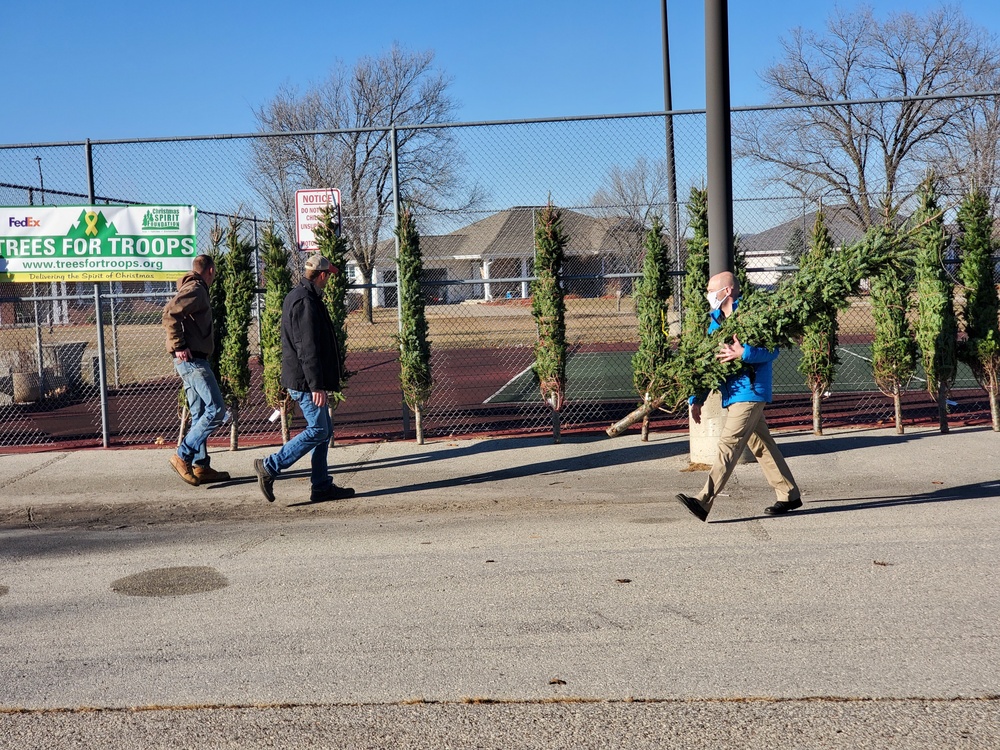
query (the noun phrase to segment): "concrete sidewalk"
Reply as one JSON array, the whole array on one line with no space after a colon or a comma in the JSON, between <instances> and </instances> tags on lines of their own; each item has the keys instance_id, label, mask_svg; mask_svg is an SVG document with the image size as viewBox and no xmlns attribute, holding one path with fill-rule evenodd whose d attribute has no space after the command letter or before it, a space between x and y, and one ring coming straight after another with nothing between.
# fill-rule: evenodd
<instances>
[{"instance_id":1,"label":"concrete sidewalk","mask_svg":"<svg viewBox=\"0 0 1000 750\"><path fill-rule=\"evenodd\" d=\"M340 517L481 507L497 511L575 504L666 503L662 511L698 523L673 501L674 493L700 490L706 472L689 469L687 435L654 434L646 444L633 434L611 439L604 436L572 436L555 445L549 437L434 441L421 446L408 442L339 445L329 452L335 482L355 487L358 496L346 501L310 504L307 458L276 481L277 503L267 503L258 490L252 461L274 451L274 447L239 450L212 449L213 467L231 472L233 480L194 488L182 482L168 464L171 449L104 450L0 455L0 525L9 528L25 525L179 522L218 519L251 519L333 515ZM819 437L803 432L778 434L777 439L803 492L805 507L794 515L840 511L864 507L940 503L1000 495L1000 436L985 428L959 428L944 436L935 429L913 429L899 437L891 430L834 431ZM743 500L762 511L774 498L755 464L739 465L708 522L741 520Z\"/></svg>"},{"instance_id":2,"label":"concrete sidewalk","mask_svg":"<svg viewBox=\"0 0 1000 750\"><path fill-rule=\"evenodd\" d=\"M777 436L804 493L805 507L778 519L761 513L774 498L756 465L740 465L706 525L693 518L672 496L701 487L705 471L689 471L686 435L570 437L557 446L548 438L344 445L331 451L336 480L359 491L351 500L309 505L306 462L276 484L277 503L264 501L250 467L273 448L213 452L213 465L234 474L233 482L196 488L184 484L168 466L169 449L0 455L0 747L228 747L570 747L919 748L1000 746L1000 646L996 564L1000 551L1000 434L967 427L945 436L927 428L901 436L885 430Z\"/></svg>"}]
</instances>

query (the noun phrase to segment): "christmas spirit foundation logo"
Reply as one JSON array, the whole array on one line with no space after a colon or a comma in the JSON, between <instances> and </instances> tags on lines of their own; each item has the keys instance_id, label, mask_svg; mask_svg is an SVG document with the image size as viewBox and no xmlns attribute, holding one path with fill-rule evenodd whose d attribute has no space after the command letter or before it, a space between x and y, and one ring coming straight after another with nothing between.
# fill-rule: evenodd
<instances>
[{"instance_id":1,"label":"christmas spirit foundation logo","mask_svg":"<svg viewBox=\"0 0 1000 750\"><path fill-rule=\"evenodd\" d=\"M154 208L147 211L144 215L142 221L142 229L145 231L168 232L180 232L180 209L174 208Z\"/></svg>"}]
</instances>

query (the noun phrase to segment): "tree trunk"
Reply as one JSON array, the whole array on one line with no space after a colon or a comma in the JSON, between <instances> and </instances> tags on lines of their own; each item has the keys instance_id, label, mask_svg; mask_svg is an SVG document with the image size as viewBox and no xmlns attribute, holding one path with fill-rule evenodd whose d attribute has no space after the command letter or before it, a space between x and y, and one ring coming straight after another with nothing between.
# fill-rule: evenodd
<instances>
[{"instance_id":1,"label":"tree trunk","mask_svg":"<svg viewBox=\"0 0 1000 750\"><path fill-rule=\"evenodd\" d=\"M1000 432L1000 398L998 398L998 389L994 387L990 389L989 397L992 421L992 429L996 432Z\"/></svg>"},{"instance_id":2,"label":"tree trunk","mask_svg":"<svg viewBox=\"0 0 1000 750\"><path fill-rule=\"evenodd\" d=\"M823 435L822 422L822 401L823 389L815 389L812 393L812 405L813 431L815 435L819 436Z\"/></svg>"},{"instance_id":3,"label":"tree trunk","mask_svg":"<svg viewBox=\"0 0 1000 750\"><path fill-rule=\"evenodd\" d=\"M422 406L418 404L414 406L415 427L416 435L416 441L418 445L424 445L424 438L422 422Z\"/></svg>"},{"instance_id":4,"label":"tree trunk","mask_svg":"<svg viewBox=\"0 0 1000 750\"><path fill-rule=\"evenodd\" d=\"M553 440L555 444L560 444L560 412L550 409L552 421L553 433Z\"/></svg>"},{"instance_id":5,"label":"tree trunk","mask_svg":"<svg viewBox=\"0 0 1000 750\"><path fill-rule=\"evenodd\" d=\"M283 444L287 444L291 438L290 431L290 422L291 422L289 410L290 405L289 400L286 398L280 405L281 432Z\"/></svg>"},{"instance_id":6,"label":"tree trunk","mask_svg":"<svg viewBox=\"0 0 1000 750\"><path fill-rule=\"evenodd\" d=\"M941 434L949 434L947 394L946 386L939 384L937 399L939 422L940 430Z\"/></svg>"},{"instance_id":7,"label":"tree trunk","mask_svg":"<svg viewBox=\"0 0 1000 750\"><path fill-rule=\"evenodd\" d=\"M365 318L369 323L373 323L373 295L375 290L367 286L361 290L362 306L362 310ZM365 284L371 284L374 276L373 272L365 273L362 270L362 282Z\"/></svg>"},{"instance_id":8,"label":"tree trunk","mask_svg":"<svg viewBox=\"0 0 1000 750\"><path fill-rule=\"evenodd\" d=\"M896 431L896 435L904 435L904 429L901 397L901 393L897 385L893 392L894 410L894 416Z\"/></svg>"},{"instance_id":9,"label":"tree trunk","mask_svg":"<svg viewBox=\"0 0 1000 750\"><path fill-rule=\"evenodd\" d=\"M649 413L643 418L642 422L641 441L644 442L648 442L649 434ZM648 391L644 397L644 403L648 402L650 398Z\"/></svg>"},{"instance_id":10,"label":"tree trunk","mask_svg":"<svg viewBox=\"0 0 1000 750\"><path fill-rule=\"evenodd\" d=\"M189 407L185 404L182 408L179 431L177 439L177 446L179 447L185 436L188 428L190 414Z\"/></svg>"},{"instance_id":11,"label":"tree trunk","mask_svg":"<svg viewBox=\"0 0 1000 750\"><path fill-rule=\"evenodd\" d=\"M239 408L238 404L233 404L230 408L231 423L230 434L230 451L239 451Z\"/></svg>"},{"instance_id":12,"label":"tree trunk","mask_svg":"<svg viewBox=\"0 0 1000 750\"><path fill-rule=\"evenodd\" d=\"M618 422L614 423L606 429L606 433L611 437L615 437L621 434L630 426L636 422L644 419L663 404L663 398L657 398L645 402Z\"/></svg>"}]
</instances>

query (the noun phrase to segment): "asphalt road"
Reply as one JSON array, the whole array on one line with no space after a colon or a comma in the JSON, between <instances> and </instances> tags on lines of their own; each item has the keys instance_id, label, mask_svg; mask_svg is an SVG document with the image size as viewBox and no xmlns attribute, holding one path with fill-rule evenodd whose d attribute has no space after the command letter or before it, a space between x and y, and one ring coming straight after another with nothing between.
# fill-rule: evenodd
<instances>
[{"instance_id":1,"label":"asphalt road","mask_svg":"<svg viewBox=\"0 0 1000 750\"><path fill-rule=\"evenodd\" d=\"M166 451L104 451L0 456L0 747L748 747L1000 747L1000 592L996 563L1000 549L1000 435L968 428L943 436L927 430L901 437L882 431L780 437L807 504L785 518L767 518L759 512L772 499L755 465L742 465L705 525L672 500L673 492L697 489L705 475L688 467L683 437L573 439L556 446L546 439L355 445L334 449L338 479L359 489L354 500L310 506L304 471L277 482L278 503L264 503L248 470L262 450L215 454L213 463L234 473L234 482L190 489L169 472Z\"/></svg>"}]
</instances>

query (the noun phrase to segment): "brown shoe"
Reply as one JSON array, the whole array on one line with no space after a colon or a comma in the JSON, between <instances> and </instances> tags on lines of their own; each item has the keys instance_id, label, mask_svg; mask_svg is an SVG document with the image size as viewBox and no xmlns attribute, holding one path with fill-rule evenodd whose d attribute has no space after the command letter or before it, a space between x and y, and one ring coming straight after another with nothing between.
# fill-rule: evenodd
<instances>
[{"instance_id":1,"label":"brown shoe","mask_svg":"<svg viewBox=\"0 0 1000 750\"><path fill-rule=\"evenodd\" d=\"M230 472L218 471L209 466L204 467L198 466L193 466L193 474L198 480L200 484L204 484L225 481L229 481L231 478Z\"/></svg>"},{"instance_id":2,"label":"brown shoe","mask_svg":"<svg viewBox=\"0 0 1000 750\"><path fill-rule=\"evenodd\" d=\"M189 484L195 486L199 486L199 480L193 471L190 463L183 460L175 452L170 459L170 463L173 468L182 479Z\"/></svg>"}]
</instances>

